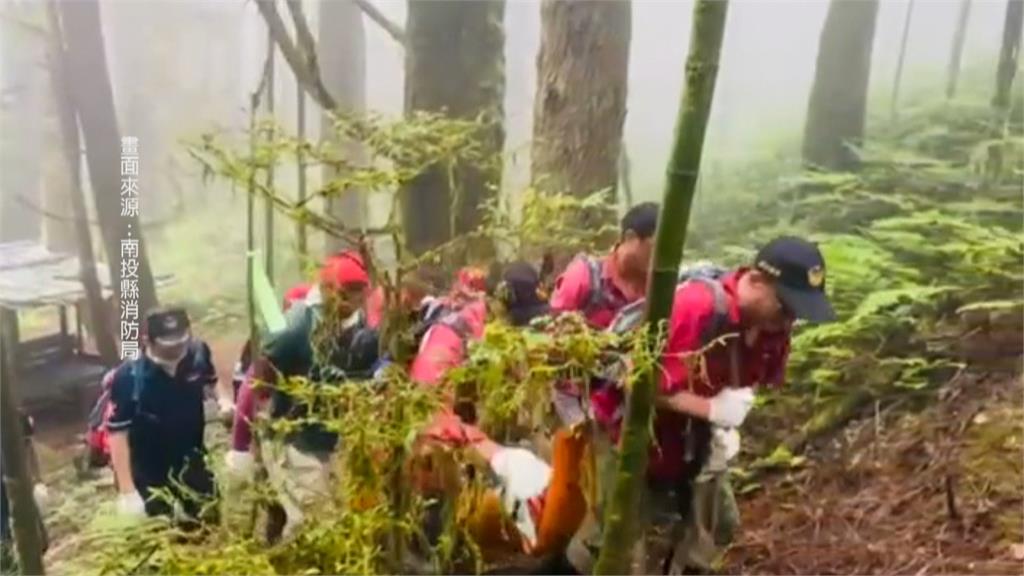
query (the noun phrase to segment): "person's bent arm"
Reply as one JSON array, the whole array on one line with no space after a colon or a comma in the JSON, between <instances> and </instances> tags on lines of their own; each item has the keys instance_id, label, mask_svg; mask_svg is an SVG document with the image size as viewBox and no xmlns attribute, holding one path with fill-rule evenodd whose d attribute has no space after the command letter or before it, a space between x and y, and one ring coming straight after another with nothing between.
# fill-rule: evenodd
<instances>
[{"instance_id":1,"label":"person's bent arm","mask_svg":"<svg viewBox=\"0 0 1024 576\"><path fill-rule=\"evenodd\" d=\"M657 403L659 408L671 410L683 414L697 417L708 421L716 425L727 428L740 427L753 405L754 399L754 393L752 387L745 388L725 388L712 398L704 398L689 392L683 391L658 398Z\"/></svg>"},{"instance_id":2,"label":"person's bent arm","mask_svg":"<svg viewBox=\"0 0 1024 576\"><path fill-rule=\"evenodd\" d=\"M699 418L705 420L709 420L711 408L711 404L709 399L692 393L687 391L682 391L668 395L659 395L656 400L657 407L664 410L668 410L682 414Z\"/></svg>"},{"instance_id":3,"label":"person's bent arm","mask_svg":"<svg viewBox=\"0 0 1024 576\"><path fill-rule=\"evenodd\" d=\"M129 433L136 411L136 403L133 397L135 382L134 371L142 367L134 365L125 365L115 374L111 387L111 401L114 407L107 424L110 435L111 463L114 470L119 493L123 494L135 492L136 488L132 477L131 456L129 441Z\"/></svg>"},{"instance_id":4,"label":"person's bent arm","mask_svg":"<svg viewBox=\"0 0 1024 576\"><path fill-rule=\"evenodd\" d=\"M110 437L111 460L115 475L118 492L121 494L129 494L137 492L131 470L131 456L127 431L120 432L111 432Z\"/></svg>"}]
</instances>

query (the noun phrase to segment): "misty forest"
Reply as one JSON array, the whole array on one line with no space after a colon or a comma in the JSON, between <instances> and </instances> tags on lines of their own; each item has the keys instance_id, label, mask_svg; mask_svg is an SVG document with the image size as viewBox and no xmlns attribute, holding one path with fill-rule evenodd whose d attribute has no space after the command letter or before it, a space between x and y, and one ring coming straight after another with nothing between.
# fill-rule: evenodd
<instances>
[{"instance_id":1,"label":"misty forest","mask_svg":"<svg viewBox=\"0 0 1024 576\"><path fill-rule=\"evenodd\" d=\"M7 0L0 3L0 275L3 574L1024 574L1024 89L1021 51L1024 0Z\"/></svg>"}]
</instances>

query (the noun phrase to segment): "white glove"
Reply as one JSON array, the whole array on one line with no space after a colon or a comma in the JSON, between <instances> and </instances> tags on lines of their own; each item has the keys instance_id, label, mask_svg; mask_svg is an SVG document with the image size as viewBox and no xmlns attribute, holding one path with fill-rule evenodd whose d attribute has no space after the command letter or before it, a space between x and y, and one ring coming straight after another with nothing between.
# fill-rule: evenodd
<instances>
[{"instance_id":1,"label":"white glove","mask_svg":"<svg viewBox=\"0 0 1024 576\"><path fill-rule=\"evenodd\" d=\"M136 491L119 494L117 502L118 513L123 516L133 518L142 518L146 516L145 503L140 494Z\"/></svg>"},{"instance_id":2,"label":"white glove","mask_svg":"<svg viewBox=\"0 0 1024 576\"><path fill-rule=\"evenodd\" d=\"M218 399L218 405L219 417L226 420L233 417L235 406L234 402L229 398L223 397Z\"/></svg>"},{"instance_id":3,"label":"white glove","mask_svg":"<svg viewBox=\"0 0 1024 576\"><path fill-rule=\"evenodd\" d=\"M737 429L733 428L722 428L715 425L712 429L711 448L709 457L706 466L706 470L710 472L722 472L728 469L728 464L739 453L740 447L740 435Z\"/></svg>"},{"instance_id":4,"label":"white glove","mask_svg":"<svg viewBox=\"0 0 1024 576\"><path fill-rule=\"evenodd\" d=\"M551 467L525 448L504 448L492 456L490 463L502 486L502 502L505 512L512 517L520 533L532 547L536 542L536 528L530 510L530 500L541 496L547 488L551 475Z\"/></svg>"},{"instance_id":5,"label":"white glove","mask_svg":"<svg viewBox=\"0 0 1024 576\"><path fill-rule=\"evenodd\" d=\"M736 428L742 424L753 405L754 395L752 388L725 388L710 400L709 422L724 428Z\"/></svg>"},{"instance_id":6,"label":"white glove","mask_svg":"<svg viewBox=\"0 0 1024 576\"><path fill-rule=\"evenodd\" d=\"M252 479L254 474L255 464L254 458L250 452L246 451L229 450L226 454L225 458L226 470L229 476L240 481L247 481Z\"/></svg>"},{"instance_id":7,"label":"white glove","mask_svg":"<svg viewBox=\"0 0 1024 576\"><path fill-rule=\"evenodd\" d=\"M33 487L33 497L40 515L44 515L49 503L49 494L47 486L42 483L36 483Z\"/></svg>"}]
</instances>

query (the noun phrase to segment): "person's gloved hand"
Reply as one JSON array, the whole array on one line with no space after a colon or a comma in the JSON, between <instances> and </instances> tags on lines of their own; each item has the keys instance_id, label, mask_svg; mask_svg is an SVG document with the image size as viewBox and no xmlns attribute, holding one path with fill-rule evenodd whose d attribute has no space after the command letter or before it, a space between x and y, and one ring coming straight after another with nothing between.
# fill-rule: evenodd
<instances>
[{"instance_id":1,"label":"person's gloved hand","mask_svg":"<svg viewBox=\"0 0 1024 576\"><path fill-rule=\"evenodd\" d=\"M706 469L711 472L721 472L727 470L729 462L739 453L740 447L740 434L736 428L722 428L715 425L712 430L711 447L710 454L706 465Z\"/></svg>"},{"instance_id":2,"label":"person's gloved hand","mask_svg":"<svg viewBox=\"0 0 1024 576\"><path fill-rule=\"evenodd\" d=\"M146 516L145 503L141 496L136 490L132 492L119 494L117 502L117 510L120 515L131 518L142 518Z\"/></svg>"},{"instance_id":3,"label":"person's gloved hand","mask_svg":"<svg viewBox=\"0 0 1024 576\"><path fill-rule=\"evenodd\" d=\"M225 456L226 473L233 479L240 481L249 481L254 477L255 465L255 461L253 455L247 451L229 450Z\"/></svg>"},{"instance_id":4,"label":"person's gloved hand","mask_svg":"<svg viewBox=\"0 0 1024 576\"><path fill-rule=\"evenodd\" d=\"M49 503L49 495L47 486L41 482L35 484L33 487L33 497L40 515L44 515Z\"/></svg>"},{"instance_id":5,"label":"person's gloved hand","mask_svg":"<svg viewBox=\"0 0 1024 576\"><path fill-rule=\"evenodd\" d=\"M520 448L503 448L491 457L490 464L501 485L502 501L504 511L512 517L521 535L530 547L535 545L537 538L537 526L541 512L542 500L551 478L551 467L528 450Z\"/></svg>"},{"instance_id":6,"label":"person's gloved hand","mask_svg":"<svg viewBox=\"0 0 1024 576\"><path fill-rule=\"evenodd\" d=\"M233 421L235 409L235 405L232 399L224 397L218 398L218 417L226 426L230 427Z\"/></svg>"},{"instance_id":7,"label":"person's gloved hand","mask_svg":"<svg viewBox=\"0 0 1024 576\"><path fill-rule=\"evenodd\" d=\"M744 388L725 388L710 400L709 422L724 428L736 428L742 424L754 403L754 394L751 387Z\"/></svg>"}]
</instances>

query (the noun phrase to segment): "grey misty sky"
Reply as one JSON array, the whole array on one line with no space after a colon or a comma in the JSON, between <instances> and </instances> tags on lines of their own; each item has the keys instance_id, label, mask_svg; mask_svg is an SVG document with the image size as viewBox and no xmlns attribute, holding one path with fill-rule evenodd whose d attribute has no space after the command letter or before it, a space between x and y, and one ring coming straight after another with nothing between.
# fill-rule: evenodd
<instances>
[{"instance_id":1,"label":"grey misty sky","mask_svg":"<svg viewBox=\"0 0 1024 576\"><path fill-rule=\"evenodd\" d=\"M730 10L706 157L723 161L741 158L761 149L766 140L778 141L780 135L798 139L809 94L820 31L829 3L823 0L732 0ZM639 176L665 164L683 79L683 66L689 43L692 2L669 0L634 0L626 134L627 146L639 160ZM229 70L234 89L224 96L231 101L218 109L229 109L228 123L244 127L248 92L257 84L265 53L266 31L254 5L237 0L186 0L158 2L168 12L187 13L193 23L204 14L229 14L240 29L208 39L209 28L186 30L187 38L201 46L184 47L193 57L185 59L186 68L178 68L183 80L203 74L202 50L228 41L234 44L241 70ZM505 27L507 84L506 102L507 148L510 158L506 185L514 188L528 181L529 143L536 78L535 60L540 38L540 0L507 0ZM944 75L960 0L916 0L904 77L927 74ZM404 55L402 49L372 21L364 18L367 42L367 102L371 109L397 115L402 112ZM889 94L906 10L906 1L881 1L872 68L872 93ZM997 56L1006 0L973 0L964 62ZM104 0L108 44L113 52L132 48L119 44L124 28L147 13L133 0ZM295 88L285 62L278 56L278 116L286 126L294 122ZM406 18L406 0L375 0L381 12L403 26ZM317 2L305 0L307 16L315 19ZM188 84L179 80L168 84L172 91Z\"/></svg>"}]
</instances>

